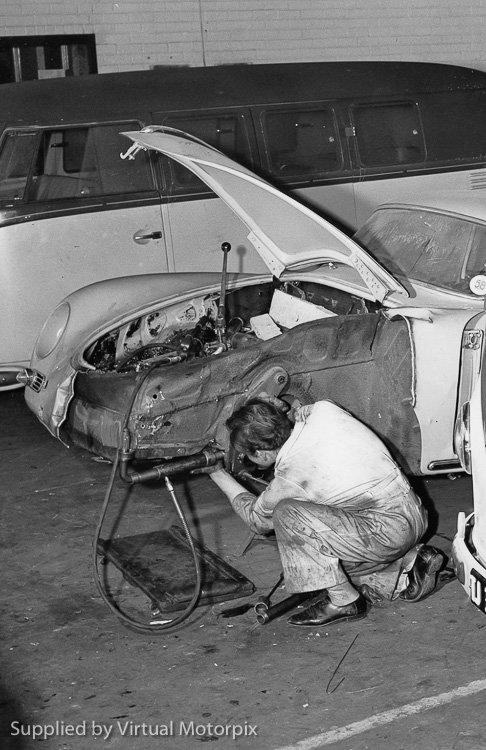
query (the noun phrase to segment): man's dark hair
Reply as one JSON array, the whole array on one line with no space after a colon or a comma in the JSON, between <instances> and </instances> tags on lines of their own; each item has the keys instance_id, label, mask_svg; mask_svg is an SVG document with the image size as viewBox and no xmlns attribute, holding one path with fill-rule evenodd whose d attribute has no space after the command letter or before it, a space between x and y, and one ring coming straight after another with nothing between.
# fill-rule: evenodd
<instances>
[{"instance_id":1,"label":"man's dark hair","mask_svg":"<svg viewBox=\"0 0 486 750\"><path fill-rule=\"evenodd\" d=\"M255 455L257 450L279 450L289 437L292 431L292 425L287 416L275 406L261 399L255 399L248 402L232 414L230 418L226 421L226 425L230 431L230 442L237 450L249 455Z\"/></svg>"}]
</instances>

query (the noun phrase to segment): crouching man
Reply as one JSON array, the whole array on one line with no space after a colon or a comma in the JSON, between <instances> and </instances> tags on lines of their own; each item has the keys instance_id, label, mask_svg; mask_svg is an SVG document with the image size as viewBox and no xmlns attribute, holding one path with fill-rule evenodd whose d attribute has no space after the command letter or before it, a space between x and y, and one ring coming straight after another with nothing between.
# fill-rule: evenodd
<instances>
[{"instance_id":1,"label":"crouching man","mask_svg":"<svg viewBox=\"0 0 486 750\"><path fill-rule=\"evenodd\" d=\"M433 592L443 560L441 553L432 547L418 544L428 527L426 510L381 440L365 425L331 401L323 401L296 409L294 425L285 413L266 401L252 400L235 412L227 421L231 444L259 467L274 467L274 478L259 497L249 493L223 468L215 467L210 473L212 479L228 498L234 509L252 530L261 534L275 530L287 593L314 592L319 596L310 606L295 613L287 620L291 625L315 627L365 617L371 601L398 598L415 603Z\"/></svg>"}]
</instances>

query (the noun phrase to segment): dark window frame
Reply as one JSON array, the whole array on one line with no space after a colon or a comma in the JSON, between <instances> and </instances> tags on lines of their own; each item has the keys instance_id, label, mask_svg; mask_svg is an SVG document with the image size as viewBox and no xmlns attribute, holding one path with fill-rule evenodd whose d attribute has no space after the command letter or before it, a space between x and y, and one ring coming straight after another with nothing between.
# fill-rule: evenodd
<instances>
[{"instance_id":1,"label":"dark window frame","mask_svg":"<svg viewBox=\"0 0 486 750\"><path fill-rule=\"evenodd\" d=\"M72 34L62 35L51 35L19 36L3 36L0 40L0 83L8 83L45 78L97 74L98 70L95 34Z\"/></svg>"}]
</instances>

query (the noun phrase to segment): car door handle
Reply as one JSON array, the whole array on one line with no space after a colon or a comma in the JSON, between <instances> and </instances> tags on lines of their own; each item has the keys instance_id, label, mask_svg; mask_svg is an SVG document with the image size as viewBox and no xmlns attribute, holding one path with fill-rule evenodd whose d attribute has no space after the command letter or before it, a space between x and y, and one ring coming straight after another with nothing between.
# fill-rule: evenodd
<instances>
[{"instance_id":1,"label":"car door handle","mask_svg":"<svg viewBox=\"0 0 486 750\"><path fill-rule=\"evenodd\" d=\"M162 231L156 231L148 233L145 233L144 230L138 230L133 236L133 240L139 244L147 244L150 240L161 239L162 237Z\"/></svg>"}]
</instances>

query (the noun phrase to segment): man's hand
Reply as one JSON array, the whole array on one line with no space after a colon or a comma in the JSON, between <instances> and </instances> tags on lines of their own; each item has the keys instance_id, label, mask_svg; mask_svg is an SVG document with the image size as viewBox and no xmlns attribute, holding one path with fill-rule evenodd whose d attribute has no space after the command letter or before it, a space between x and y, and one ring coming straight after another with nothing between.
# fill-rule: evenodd
<instances>
[{"instance_id":1,"label":"man's hand","mask_svg":"<svg viewBox=\"0 0 486 750\"><path fill-rule=\"evenodd\" d=\"M302 406L296 408L293 413L293 417L295 422L304 422L309 416L313 408L314 404L310 404Z\"/></svg>"}]
</instances>

